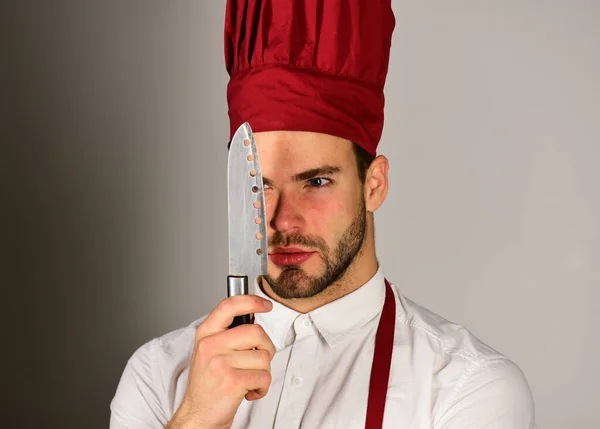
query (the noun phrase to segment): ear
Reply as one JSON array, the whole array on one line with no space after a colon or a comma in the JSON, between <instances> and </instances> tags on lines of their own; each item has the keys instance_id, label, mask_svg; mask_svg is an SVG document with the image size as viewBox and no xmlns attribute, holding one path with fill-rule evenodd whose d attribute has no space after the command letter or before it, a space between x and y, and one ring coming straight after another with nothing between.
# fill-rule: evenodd
<instances>
[{"instance_id":1,"label":"ear","mask_svg":"<svg viewBox=\"0 0 600 429\"><path fill-rule=\"evenodd\" d=\"M367 211L372 212L376 211L382 204L387 196L388 186L388 177L389 163L386 157L382 155L378 155L372 162L367 171L364 188L364 192L366 207Z\"/></svg>"}]
</instances>

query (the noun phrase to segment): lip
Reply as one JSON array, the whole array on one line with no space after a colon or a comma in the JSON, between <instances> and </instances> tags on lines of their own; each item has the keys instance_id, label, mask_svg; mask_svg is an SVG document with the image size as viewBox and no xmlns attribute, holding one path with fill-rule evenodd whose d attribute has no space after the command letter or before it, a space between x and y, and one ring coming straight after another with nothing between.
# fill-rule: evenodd
<instances>
[{"instance_id":1,"label":"lip","mask_svg":"<svg viewBox=\"0 0 600 429\"><path fill-rule=\"evenodd\" d=\"M291 247L279 247L274 249L269 254L269 258L274 264L278 266L299 265L303 263L309 259L316 252L303 250L303 249Z\"/></svg>"},{"instance_id":2,"label":"lip","mask_svg":"<svg viewBox=\"0 0 600 429\"><path fill-rule=\"evenodd\" d=\"M298 253L309 253L309 251L296 247L276 247L272 250L272 252L270 253L277 254Z\"/></svg>"}]
</instances>

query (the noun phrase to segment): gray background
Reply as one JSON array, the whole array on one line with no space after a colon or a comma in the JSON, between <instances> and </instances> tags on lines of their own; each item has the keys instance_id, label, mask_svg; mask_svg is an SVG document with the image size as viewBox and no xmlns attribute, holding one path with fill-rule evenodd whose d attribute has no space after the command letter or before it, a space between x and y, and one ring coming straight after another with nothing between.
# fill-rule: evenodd
<instances>
[{"instance_id":1,"label":"gray background","mask_svg":"<svg viewBox=\"0 0 600 429\"><path fill-rule=\"evenodd\" d=\"M202 316L224 296L227 266L226 225L226 142L228 137L223 50L224 1L62 1L17 1L0 12L2 101L0 105L1 263L3 335L2 422L20 427L105 428L108 424L108 405L128 356L142 343ZM539 428L551 429L599 427L600 346L597 332L600 325L600 191L600 128L600 4L597 0L413 1L392 1L397 18L387 87L386 124L380 151L390 158L390 194L376 218L378 253L388 278L401 286L407 296L450 319L467 325L475 334L516 361L527 375L535 396Z\"/></svg>"}]
</instances>

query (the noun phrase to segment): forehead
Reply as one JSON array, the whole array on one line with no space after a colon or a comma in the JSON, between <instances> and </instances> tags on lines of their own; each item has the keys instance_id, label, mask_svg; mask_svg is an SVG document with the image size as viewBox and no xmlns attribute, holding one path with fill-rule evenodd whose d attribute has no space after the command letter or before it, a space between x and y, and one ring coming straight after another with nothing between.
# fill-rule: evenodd
<instances>
[{"instance_id":1,"label":"forehead","mask_svg":"<svg viewBox=\"0 0 600 429\"><path fill-rule=\"evenodd\" d=\"M292 174L326 165L337 166L345 170L355 167L355 158L351 142L345 139L325 134L309 132L287 131L272 131L268 132L258 132L254 134L262 170L264 175L274 176L281 173Z\"/></svg>"}]
</instances>

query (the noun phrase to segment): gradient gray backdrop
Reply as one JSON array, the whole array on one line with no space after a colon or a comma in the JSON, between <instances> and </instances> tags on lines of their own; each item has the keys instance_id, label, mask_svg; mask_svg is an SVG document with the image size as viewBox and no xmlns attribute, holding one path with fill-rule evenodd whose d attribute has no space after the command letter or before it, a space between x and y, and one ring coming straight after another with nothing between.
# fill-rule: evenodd
<instances>
[{"instance_id":1,"label":"gradient gray backdrop","mask_svg":"<svg viewBox=\"0 0 600 429\"><path fill-rule=\"evenodd\" d=\"M168 1L15 1L0 13L1 81L1 263L3 335L2 427L107 428L110 402L126 360L142 343L200 317L224 297L227 270L226 164L228 132L223 51L224 0ZM600 396L600 305L600 167L600 3L596 0L413 1L393 0L397 21L387 88L386 122L381 150L391 161L389 198L376 217L378 253L386 273L409 297L452 320L468 325L475 334L516 361L526 373L536 400L539 429L600 428L597 400Z\"/></svg>"}]
</instances>

